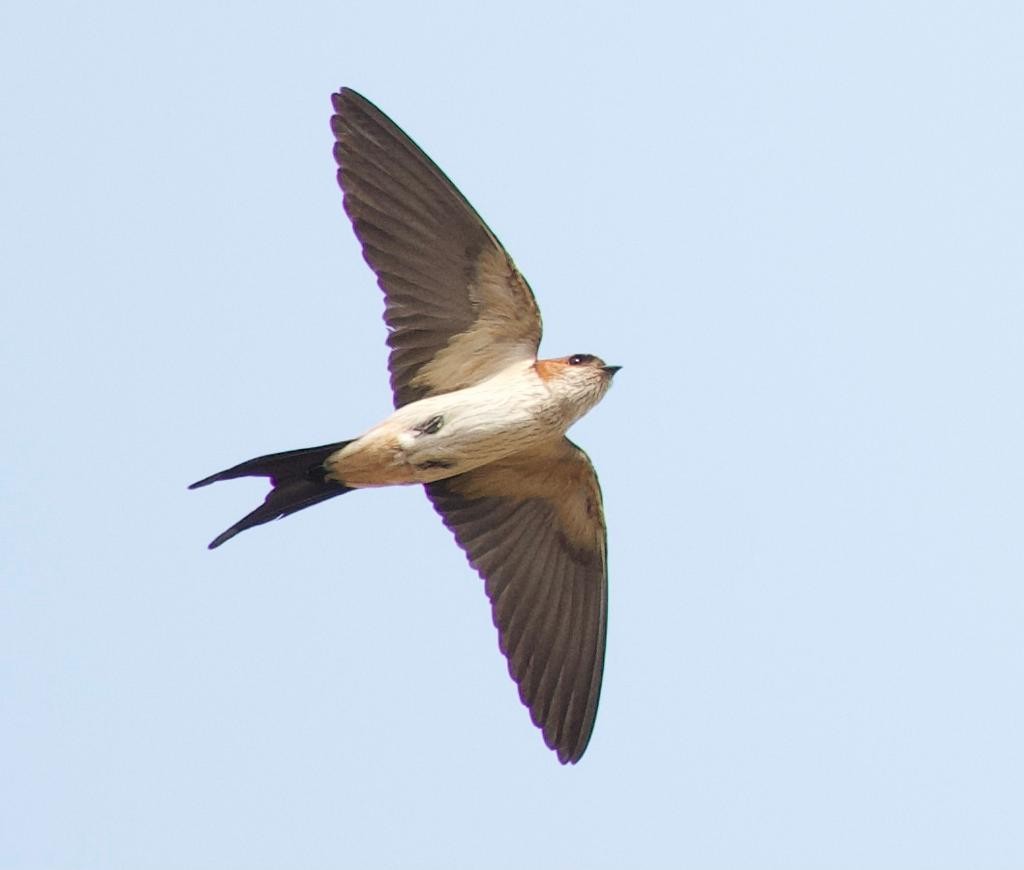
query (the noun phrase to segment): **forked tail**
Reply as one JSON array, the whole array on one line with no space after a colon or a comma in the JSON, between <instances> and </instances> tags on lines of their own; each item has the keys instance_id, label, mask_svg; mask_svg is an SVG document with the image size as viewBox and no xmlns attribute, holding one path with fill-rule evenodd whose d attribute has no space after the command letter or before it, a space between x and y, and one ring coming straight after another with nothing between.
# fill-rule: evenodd
<instances>
[{"instance_id":1,"label":"forked tail","mask_svg":"<svg viewBox=\"0 0 1024 870\"><path fill-rule=\"evenodd\" d=\"M266 455L252 459L191 484L190 489L198 488L218 481L250 476L268 477L273 487L263 504L219 535L209 545L210 549L216 548L243 530L286 516L353 489L339 482L327 478L324 463L327 457L351 442L345 441L327 445Z\"/></svg>"}]
</instances>

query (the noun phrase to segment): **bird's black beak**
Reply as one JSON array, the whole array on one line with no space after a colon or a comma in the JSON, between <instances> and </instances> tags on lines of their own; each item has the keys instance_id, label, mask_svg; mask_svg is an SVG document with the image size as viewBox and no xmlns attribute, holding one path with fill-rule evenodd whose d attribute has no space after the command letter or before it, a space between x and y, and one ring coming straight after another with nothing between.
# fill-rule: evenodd
<instances>
[{"instance_id":1,"label":"bird's black beak","mask_svg":"<svg viewBox=\"0 0 1024 870\"><path fill-rule=\"evenodd\" d=\"M610 376L613 376L623 367L614 365L610 366L607 365L603 367L603 371Z\"/></svg>"}]
</instances>

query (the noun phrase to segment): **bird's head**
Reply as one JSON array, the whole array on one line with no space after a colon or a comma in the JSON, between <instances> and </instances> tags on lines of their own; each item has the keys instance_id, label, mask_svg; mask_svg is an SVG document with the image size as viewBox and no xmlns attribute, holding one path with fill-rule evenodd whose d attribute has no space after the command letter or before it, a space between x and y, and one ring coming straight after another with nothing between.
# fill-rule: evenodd
<instances>
[{"instance_id":1,"label":"bird's head","mask_svg":"<svg viewBox=\"0 0 1024 870\"><path fill-rule=\"evenodd\" d=\"M538 361L536 365L538 373L552 391L558 395L571 409L572 419L578 419L598 403L609 389L614 375L622 367L608 365L602 360L594 355L581 353L561 358Z\"/></svg>"}]
</instances>

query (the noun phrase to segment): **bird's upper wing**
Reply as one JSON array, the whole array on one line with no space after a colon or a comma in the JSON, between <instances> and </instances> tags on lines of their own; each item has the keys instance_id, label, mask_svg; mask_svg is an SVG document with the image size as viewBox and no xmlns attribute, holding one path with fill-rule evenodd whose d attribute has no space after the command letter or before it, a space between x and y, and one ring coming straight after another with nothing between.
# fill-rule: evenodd
<instances>
[{"instance_id":1,"label":"bird's upper wing","mask_svg":"<svg viewBox=\"0 0 1024 870\"><path fill-rule=\"evenodd\" d=\"M534 721L562 763L579 761L587 745L593 728L601 687L606 631L607 591L606 536L600 489L594 469L585 453L565 437L558 441L426 486L428 495L485 582L502 651L508 659L509 670Z\"/></svg>"},{"instance_id":2,"label":"bird's upper wing","mask_svg":"<svg viewBox=\"0 0 1024 870\"><path fill-rule=\"evenodd\" d=\"M386 299L385 318L389 331L391 381L396 407L433 394L444 393L477 383L517 360L535 358L541 335L540 315L531 290L496 237L449 179L397 125L358 93L346 88L333 95L332 129L337 140L334 149L345 208Z\"/></svg>"}]
</instances>

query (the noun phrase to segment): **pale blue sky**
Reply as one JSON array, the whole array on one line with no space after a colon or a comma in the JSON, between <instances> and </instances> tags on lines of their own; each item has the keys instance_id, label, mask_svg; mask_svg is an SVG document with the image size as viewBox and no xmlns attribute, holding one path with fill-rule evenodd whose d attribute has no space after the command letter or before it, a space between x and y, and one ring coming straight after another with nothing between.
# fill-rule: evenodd
<instances>
[{"instance_id":1,"label":"pale blue sky","mask_svg":"<svg viewBox=\"0 0 1024 870\"><path fill-rule=\"evenodd\" d=\"M0 12L0 445L0 866L6 870L124 868L1018 868L1024 865L1024 459L1024 8L1018 3L411 4L7 3ZM577 768L562 768L542 743L506 674L480 583L418 490L358 493L244 535L212 554L204 545L263 497L258 480L187 493L187 483L251 455L352 437L389 411L381 298L341 209L331 156L329 93L344 83L368 95L419 141L482 212L533 285L545 317L545 353L592 352L625 367L604 403L572 431L601 473L610 532L611 612L605 687L593 742Z\"/></svg>"}]
</instances>

